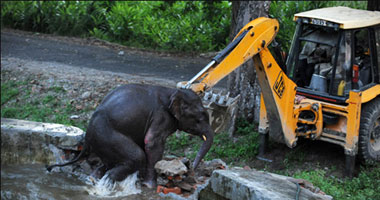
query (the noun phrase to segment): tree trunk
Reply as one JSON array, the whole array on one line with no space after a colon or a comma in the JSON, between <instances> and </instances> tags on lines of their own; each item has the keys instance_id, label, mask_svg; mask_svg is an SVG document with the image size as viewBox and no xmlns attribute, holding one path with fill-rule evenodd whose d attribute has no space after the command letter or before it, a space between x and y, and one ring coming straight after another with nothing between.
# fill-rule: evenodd
<instances>
[{"instance_id":1,"label":"tree trunk","mask_svg":"<svg viewBox=\"0 0 380 200\"><path fill-rule=\"evenodd\" d=\"M367 0L367 10L374 11L380 11L380 4L379 0Z\"/></svg>"},{"instance_id":2,"label":"tree trunk","mask_svg":"<svg viewBox=\"0 0 380 200\"><path fill-rule=\"evenodd\" d=\"M240 101L238 105L237 117L246 119L250 122L256 121L257 123L259 120L260 92L260 88L257 81L255 69L252 62L254 61L250 60L244 64L233 72L228 76L228 89L233 97L234 96L241 95ZM231 41L243 26L252 20L259 17L268 17L269 11L270 1L232 1L232 17L230 37Z\"/></svg>"}]
</instances>

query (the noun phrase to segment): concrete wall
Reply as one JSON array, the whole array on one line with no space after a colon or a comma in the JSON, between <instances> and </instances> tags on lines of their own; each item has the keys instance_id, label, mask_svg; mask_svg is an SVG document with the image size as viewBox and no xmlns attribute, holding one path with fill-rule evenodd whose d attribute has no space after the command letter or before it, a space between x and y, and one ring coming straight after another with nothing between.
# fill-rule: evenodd
<instances>
[{"instance_id":1,"label":"concrete wall","mask_svg":"<svg viewBox=\"0 0 380 200\"><path fill-rule=\"evenodd\" d=\"M79 150L78 147L79 143L84 136L84 132L80 129L76 127L62 125L60 124L35 122L22 120L1 118L1 164L11 164L36 163L51 164L57 161L61 161L61 157L63 153L63 149L75 150Z\"/></svg>"}]
</instances>

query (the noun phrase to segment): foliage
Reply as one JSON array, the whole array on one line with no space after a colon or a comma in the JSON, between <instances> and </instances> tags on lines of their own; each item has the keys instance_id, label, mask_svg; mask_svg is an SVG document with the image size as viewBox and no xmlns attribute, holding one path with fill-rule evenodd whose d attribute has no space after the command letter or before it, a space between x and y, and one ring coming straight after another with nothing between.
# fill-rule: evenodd
<instances>
[{"instance_id":1,"label":"foliage","mask_svg":"<svg viewBox=\"0 0 380 200\"><path fill-rule=\"evenodd\" d=\"M142 48L170 51L183 51L190 52L217 51L222 49L227 44L231 19L231 3L227 1L176 1L172 2L162 1L91 1L27 1L7 2L1 1L1 25L25 30L56 34L87 37L92 36L102 39ZM277 39L283 46L286 52L289 48L295 27L292 16L296 13L317 8L335 6L345 6L366 9L366 1L272 1L270 8L270 17L278 19L280 23L280 29Z\"/></svg>"},{"instance_id":2,"label":"foliage","mask_svg":"<svg viewBox=\"0 0 380 200\"><path fill-rule=\"evenodd\" d=\"M47 89L47 92L43 95L39 95L38 99L31 99L32 93L33 93L32 88L28 83L28 81L24 81L20 82L11 80L7 81L1 82L1 102L2 106L1 111L1 117L8 118L23 119L41 122L48 122L76 126L84 130L87 122L75 120L71 120L70 116L77 112L73 106L68 102L63 102L57 97L66 92L62 87L57 86L53 86ZM21 100L29 103L22 104L18 103ZM3 106L6 102L8 106Z\"/></svg>"},{"instance_id":3,"label":"foliage","mask_svg":"<svg viewBox=\"0 0 380 200\"><path fill-rule=\"evenodd\" d=\"M9 82L6 84L1 84L1 105L5 104L6 103L10 100L12 99L19 94L19 89L17 88L18 84L17 83L12 81L13 82Z\"/></svg>"},{"instance_id":4,"label":"foliage","mask_svg":"<svg viewBox=\"0 0 380 200\"><path fill-rule=\"evenodd\" d=\"M379 188L380 180L380 165L379 165L366 169L362 167L360 174L356 177L351 180L347 179L343 181L337 178L330 176L326 176L327 172L324 170L305 171L299 172L294 175L295 178L301 178L309 181L326 193L333 196L335 200L336 199L358 200L365 199L380 199L380 186Z\"/></svg>"},{"instance_id":5,"label":"foliage","mask_svg":"<svg viewBox=\"0 0 380 200\"><path fill-rule=\"evenodd\" d=\"M64 35L81 36L93 36L102 39L138 47L143 48L157 49L169 51L195 51L199 52L206 51L214 51L225 46L230 24L230 4L226 1L199 2L195 1L186 2L182 1L171 2L161 1L128 1L124 2L50 1L42 2L38 1L6 2L1 1L1 16L2 26L4 26L26 30Z\"/></svg>"},{"instance_id":6,"label":"foliage","mask_svg":"<svg viewBox=\"0 0 380 200\"><path fill-rule=\"evenodd\" d=\"M214 136L214 141L212 146L204 158L204 159L209 160L216 158L220 158L224 160L229 163L239 160L243 160L248 159L257 155L258 151L258 133L254 131L254 126L243 119L239 119L236 124L238 124L236 134L232 141L230 136L226 133L219 133ZM169 152L179 156L187 156L190 158L195 158L197 152L201 144L201 140L193 136L183 132L178 135L172 134L167 140L166 148ZM191 147L188 156L184 153L188 147Z\"/></svg>"}]
</instances>

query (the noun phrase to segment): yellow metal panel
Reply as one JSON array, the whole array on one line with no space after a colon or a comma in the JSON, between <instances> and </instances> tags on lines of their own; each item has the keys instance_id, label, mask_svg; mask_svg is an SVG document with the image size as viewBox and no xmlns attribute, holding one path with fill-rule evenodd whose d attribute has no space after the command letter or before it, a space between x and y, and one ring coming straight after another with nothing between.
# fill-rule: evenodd
<instances>
[{"instance_id":1,"label":"yellow metal panel","mask_svg":"<svg viewBox=\"0 0 380 200\"><path fill-rule=\"evenodd\" d=\"M265 48L260 51L259 56L254 56L254 61L258 78L259 83L261 87L268 118L270 125L270 135L277 133L273 133L273 129L277 126L281 127L283 133L284 141L289 147L295 147L297 139L295 133L297 122L295 117L293 108L296 91L296 85L293 81L288 78L278 65L267 48ZM276 119L280 121L272 121L271 116Z\"/></svg>"},{"instance_id":2,"label":"yellow metal panel","mask_svg":"<svg viewBox=\"0 0 380 200\"><path fill-rule=\"evenodd\" d=\"M261 92L260 101L260 111L259 128L259 133L267 133L267 132L269 129L268 125L269 125L268 119L267 118L267 114L263 97L263 95Z\"/></svg>"},{"instance_id":3,"label":"yellow metal panel","mask_svg":"<svg viewBox=\"0 0 380 200\"><path fill-rule=\"evenodd\" d=\"M347 123L346 144L345 145L345 153L351 155L356 155L358 150L357 147L359 131L360 126L361 104L361 98L362 94L363 93L350 91L349 95L348 104L349 104L347 108L348 112Z\"/></svg>"},{"instance_id":4,"label":"yellow metal panel","mask_svg":"<svg viewBox=\"0 0 380 200\"><path fill-rule=\"evenodd\" d=\"M294 19L295 21L299 17L314 19L320 19L340 24L340 28L345 29L349 29L366 27L375 25L380 24L380 11L370 11L345 7L329 7L327 8L322 8L303 12L295 14Z\"/></svg>"},{"instance_id":5,"label":"yellow metal panel","mask_svg":"<svg viewBox=\"0 0 380 200\"><path fill-rule=\"evenodd\" d=\"M371 100L380 95L380 84L378 84L362 92L362 95L361 102L364 103L371 101Z\"/></svg>"},{"instance_id":6,"label":"yellow metal panel","mask_svg":"<svg viewBox=\"0 0 380 200\"><path fill-rule=\"evenodd\" d=\"M202 83L206 87L202 88L199 84L199 86L192 86L192 90L198 93L206 90L213 87L214 85L241 65L258 53L262 49L272 42L278 31L279 25L277 20L262 17L254 20L250 22L245 26L241 30L237 36L241 34L245 30L250 29L248 33L228 56L219 64L211 68L203 73L197 80L197 81Z\"/></svg>"}]
</instances>

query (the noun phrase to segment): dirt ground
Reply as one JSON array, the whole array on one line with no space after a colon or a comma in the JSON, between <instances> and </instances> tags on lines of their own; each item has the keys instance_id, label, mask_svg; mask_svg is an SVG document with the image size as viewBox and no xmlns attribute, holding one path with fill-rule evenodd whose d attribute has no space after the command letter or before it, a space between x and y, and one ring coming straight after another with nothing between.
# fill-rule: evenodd
<instances>
[{"instance_id":1,"label":"dirt ground","mask_svg":"<svg viewBox=\"0 0 380 200\"><path fill-rule=\"evenodd\" d=\"M58 98L63 101L69 100L77 109L80 120L88 121L93 112L83 108L95 108L109 91L121 84L132 83L137 83L161 85L170 87L174 87L178 79L182 75L163 74L157 72L158 76L154 76L154 70L148 74L133 71L130 73L124 72L107 70L85 66L78 67L78 63L85 61L75 61L76 57L66 58L66 62L61 62L57 59L53 60L46 59L42 56L35 59L30 55L23 55L24 51L34 51L30 49L23 49L22 44L17 46L18 50L9 50L20 38L24 37L28 39L33 34L25 32L17 32L13 35L9 29L7 32L2 33L1 40L8 40L8 46L2 46L1 59L1 82L8 80L19 81L28 80L32 87L32 95L43 95L47 88L54 86L59 86L63 87L66 93ZM300 140L294 149L290 149L282 144L270 143L268 151L264 157L269 160L263 161L255 158L245 161L238 162L237 165L266 170L273 172L280 171L291 174L301 170L309 170L322 169L327 171L330 176L341 177L344 166L344 157L343 148L336 145L318 141ZM39 39L44 42L62 44L67 46L74 45L82 45L77 48L105 48L103 43L90 42L86 39L48 36L34 36L28 40L30 41ZM125 55L133 55L137 52L141 57L138 59L143 59L150 56L158 56L158 58L151 62L159 62L160 55L171 61L177 59L186 59L190 58L182 55L161 55L157 53L138 51L122 47ZM118 45L111 47L107 47L115 53L115 49L120 50ZM191 72L199 69L193 69L183 74L196 74ZM15 37L14 43L10 43L11 37ZM203 58L197 57L196 59L202 60ZM49 38L46 41L43 37ZM113 44L105 44L109 46Z\"/></svg>"}]
</instances>

